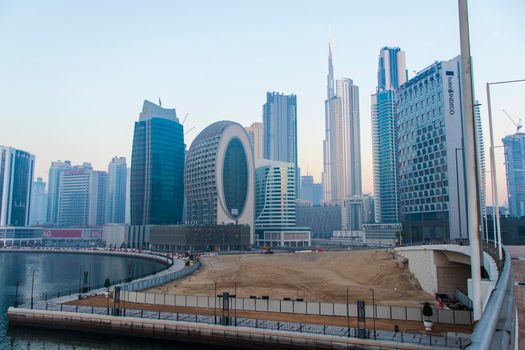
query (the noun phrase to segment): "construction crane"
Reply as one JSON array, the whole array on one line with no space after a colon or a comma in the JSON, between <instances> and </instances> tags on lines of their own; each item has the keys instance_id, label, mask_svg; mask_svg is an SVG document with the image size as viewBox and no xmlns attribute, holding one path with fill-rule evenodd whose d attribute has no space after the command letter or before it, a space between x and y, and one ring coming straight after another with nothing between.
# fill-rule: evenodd
<instances>
[{"instance_id":1,"label":"construction crane","mask_svg":"<svg viewBox=\"0 0 525 350\"><path fill-rule=\"evenodd\" d=\"M516 127L516 134L522 127L521 118L516 122L509 114L506 110L503 109L503 111L505 114L511 121Z\"/></svg>"},{"instance_id":2,"label":"construction crane","mask_svg":"<svg viewBox=\"0 0 525 350\"><path fill-rule=\"evenodd\" d=\"M185 122L189 114L190 113L186 113L183 119L181 124L184 125Z\"/></svg>"},{"instance_id":3,"label":"construction crane","mask_svg":"<svg viewBox=\"0 0 525 350\"><path fill-rule=\"evenodd\" d=\"M195 126L192 127L184 133L184 137L185 136L194 129L195 129Z\"/></svg>"}]
</instances>

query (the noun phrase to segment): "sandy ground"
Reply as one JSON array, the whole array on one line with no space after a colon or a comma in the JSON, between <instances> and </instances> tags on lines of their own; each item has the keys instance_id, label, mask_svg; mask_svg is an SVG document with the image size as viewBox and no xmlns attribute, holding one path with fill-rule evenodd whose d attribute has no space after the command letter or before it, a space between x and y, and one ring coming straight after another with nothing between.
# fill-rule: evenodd
<instances>
[{"instance_id":1,"label":"sandy ground","mask_svg":"<svg viewBox=\"0 0 525 350\"><path fill-rule=\"evenodd\" d=\"M357 319L353 317L348 318L339 316L329 316L307 315L283 313L239 311L230 311L230 317L242 317L255 319L306 323L346 327L350 321L350 327L357 327ZM174 312L189 314L214 315L221 315L221 309L194 307L182 307L121 302L120 307L128 309L139 309L151 311ZM392 331L397 324L401 332L422 333L426 333L423 326L422 322L418 321L388 320L382 319L377 319L375 323L377 329ZM100 295L90 298L68 302L66 304L74 305L93 306L100 307L113 306L113 299L104 297L104 295ZM442 334L446 332L472 333L472 326L446 324L434 323L432 334ZM372 319L367 318L366 323L367 327L372 328L374 323Z\"/></svg>"},{"instance_id":2,"label":"sandy ground","mask_svg":"<svg viewBox=\"0 0 525 350\"><path fill-rule=\"evenodd\" d=\"M369 289L374 288L375 302L379 304L402 306L421 306L424 301L433 301L433 297L422 290L418 282L405 265L392 258L391 254L382 250L362 250L343 252L319 252L292 254L287 253L277 254L249 254L228 256L202 257L203 266L200 270L188 277L148 290L155 293L199 295L214 295L216 281L218 294L225 291L236 292L238 297L260 296L268 296L272 299L302 298L306 301L338 302L345 303L348 288L351 304L359 299L371 303L372 294Z\"/></svg>"}]
</instances>

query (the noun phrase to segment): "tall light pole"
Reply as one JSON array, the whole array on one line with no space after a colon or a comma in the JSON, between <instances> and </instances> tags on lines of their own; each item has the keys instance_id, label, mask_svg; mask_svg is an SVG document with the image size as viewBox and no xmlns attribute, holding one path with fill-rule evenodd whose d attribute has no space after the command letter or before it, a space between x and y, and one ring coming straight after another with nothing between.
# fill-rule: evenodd
<instances>
[{"instance_id":1,"label":"tall light pole","mask_svg":"<svg viewBox=\"0 0 525 350\"><path fill-rule=\"evenodd\" d=\"M525 79L519 79L517 80L513 80L493 82L487 82L486 86L487 100L489 122L490 144L490 153L491 173L492 197L494 209L494 213L493 219L495 240L497 241L498 249L498 254L500 261L502 258L501 233L500 227L499 204L497 182L497 177L495 164L495 160L493 128L491 105L490 90L490 85L497 85L515 83L525 82Z\"/></svg>"},{"instance_id":2,"label":"tall light pole","mask_svg":"<svg viewBox=\"0 0 525 350\"><path fill-rule=\"evenodd\" d=\"M458 0L459 23L460 29L461 63L462 99L464 111L462 118L464 127L463 131L464 147L464 152L463 156L464 160L466 182L467 224L467 230L470 243L471 269L472 283L473 319L478 321L481 317L483 306L481 295L481 255L480 232L481 231L479 203L479 193L478 154L476 125L477 125L473 107L474 103L473 97L472 78L468 16L468 11L467 0Z\"/></svg>"}]
</instances>

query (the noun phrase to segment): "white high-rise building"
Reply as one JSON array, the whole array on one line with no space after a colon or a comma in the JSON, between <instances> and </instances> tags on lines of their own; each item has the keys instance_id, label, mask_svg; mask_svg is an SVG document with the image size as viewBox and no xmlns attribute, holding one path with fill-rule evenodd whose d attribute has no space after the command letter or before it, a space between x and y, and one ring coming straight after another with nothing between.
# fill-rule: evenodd
<instances>
[{"instance_id":1,"label":"white high-rise building","mask_svg":"<svg viewBox=\"0 0 525 350\"><path fill-rule=\"evenodd\" d=\"M67 170L72 168L71 162L67 160L63 162L59 160L59 161L52 162L48 175L48 194L47 217L47 224L58 224L58 208L59 194L60 178L63 171Z\"/></svg>"},{"instance_id":2,"label":"white high-rise building","mask_svg":"<svg viewBox=\"0 0 525 350\"><path fill-rule=\"evenodd\" d=\"M255 160L263 159L264 143L263 145L264 137L263 124L260 122L253 122L250 127L245 127L246 132L247 131L251 147L253 151L254 159Z\"/></svg>"},{"instance_id":3,"label":"white high-rise building","mask_svg":"<svg viewBox=\"0 0 525 350\"><path fill-rule=\"evenodd\" d=\"M60 179L58 210L58 225L67 227L101 225L105 223L105 209L107 185L107 173L93 170L90 163L85 163L81 166L76 166L62 172Z\"/></svg>"},{"instance_id":4,"label":"white high-rise building","mask_svg":"<svg viewBox=\"0 0 525 350\"><path fill-rule=\"evenodd\" d=\"M255 162L256 173L256 191L255 196L256 218L255 224L256 228L287 227L294 227L296 223L296 194L295 167L294 163L265 160L259 160Z\"/></svg>"},{"instance_id":5,"label":"white high-rise building","mask_svg":"<svg viewBox=\"0 0 525 350\"><path fill-rule=\"evenodd\" d=\"M35 156L27 152L10 147L0 146L0 226L25 226L29 224L30 212L30 203L34 170Z\"/></svg>"},{"instance_id":6,"label":"white high-rise building","mask_svg":"<svg viewBox=\"0 0 525 350\"><path fill-rule=\"evenodd\" d=\"M328 203L340 203L344 198L354 196L362 193L360 139L359 94L359 90L351 79L341 79L337 80L334 88L333 68L331 46L329 46L329 59L328 63L329 71L327 82L327 98L325 102L325 139L323 143L324 166L323 173L324 201Z\"/></svg>"}]
</instances>

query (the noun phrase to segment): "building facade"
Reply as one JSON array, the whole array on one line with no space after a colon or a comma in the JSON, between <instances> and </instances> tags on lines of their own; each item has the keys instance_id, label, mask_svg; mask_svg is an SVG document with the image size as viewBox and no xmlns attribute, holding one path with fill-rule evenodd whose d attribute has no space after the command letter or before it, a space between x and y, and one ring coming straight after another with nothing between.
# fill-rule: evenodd
<instances>
[{"instance_id":1,"label":"building facade","mask_svg":"<svg viewBox=\"0 0 525 350\"><path fill-rule=\"evenodd\" d=\"M461 103L461 77L460 56L447 61L436 62L402 85L397 91L396 102L398 138L400 204L404 238L412 241L431 239L454 238L467 238L466 219L465 182L471 179L465 179L462 153L463 147L462 138L463 132L462 121L463 109ZM478 139L478 147L483 142ZM481 122L476 126L480 128Z\"/></svg>"},{"instance_id":2,"label":"building facade","mask_svg":"<svg viewBox=\"0 0 525 350\"><path fill-rule=\"evenodd\" d=\"M340 231L342 228L341 205L324 205L314 206L301 204L296 207L296 225L300 227L309 227L314 238L331 238L334 231Z\"/></svg>"},{"instance_id":3,"label":"building facade","mask_svg":"<svg viewBox=\"0 0 525 350\"><path fill-rule=\"evenodd\" d=\"M250 228L245 225L238 225L231 224L227 225L175 225L149 226L149 247L154 250L167 252L196 251L216 251L245 250L251 247L250 238Z\"/></svg>"},{"instance_id":4,"label":"building facade","mask_svg":"<svg viewBox=\"0 0 525 350\"><path fill-rule=\"evenodd\" d=\"M505 162L507 191L509 210L510 217L520 217L525 216L525 133L518 132L512 135L505 136L502 141L504 146Z\"/></svg>"},{"instance_id":5,"label":"building facade","mask_svg":"<svg viewBox=\"0 0 525 350\"><path fill-rule=\"evenodd\" d=\"M48 196L46 190L46 184L41 177L37 177L37 181L33 182L31 195L30 216L29 225L44 225L47 221L47 212Z\"/></svg>"},{"instance_id":6,"label":"building facade","mask_svg":"<svg viewBox=\"0 0 525 350\"><path fill-rule=\"evenodd\" d=\"M58 225L64 227L79 227L99 225L104 225L107 184L107 172L94 171L90 163L85 163L80 166L75 166L68 170L64 170L61 174L59 182L58 219Z\"/></svg>"},{"instance_id":7,"label":"building facade","mask_svg":"<svg viewBox=\"0 0 525 350\"><path fill-rule=\"evenodd\" d=\"M253 152L254 160L264 159L264 135L263 124L259 122L253 122L250 127L245 127L246 131L248 134L249 139Z\"/></svg>"},{"instance_id":8,"label":"building facade","mask_svg":"<svg viewBox=\"0 0 525 350\"><path fill-rule=\"evenodd\" d=\"M375 221L379 223L400 223L400 208L398 178L399 172L397 158L396 96L395 91L408 79L405 63L405 53L398 48L385 47L380 50L378 68L378 82L376 93L371 96L371 108L374 176L375 213L376 217Z\"/></svg>"},{"instance_id":9,"label":"building facade","mask_svg":"<svg viewBox=\"0 0 525 350\"><path fill-rule=\"evenodd\" d=\"M327 89L327 98L325 102L325 139L323 143L323 179L324 199L325 203L339 203L346 197L361 194L362 190L361 175L360 130L359 103L359 89L351 79L340 79L336 81L334 91L334 81L331 46L329 46Z\"/></svg>"},{"instance_id":10,"label":"building facade","mask_svg":"<svg viewBox=\"0 0 525 350\"><path fill-rule=\"evenodd\" d=\"M255 215L255 223L256 229L262 228L281 227L294 227L296 224L296 199L295 166L293 163L265 160L260 160L255 162L255 166L256 170L255 174L256 180L255 203L256 214Z\"/></svg>"},{"instance_id":11,"label":"building facade","mask_svg":"<svg viewBox=\"0 0 525 350\"><path fill-rule=\"evenodd\" d=\"M341 208L342 214L342 231L358 231L362 230L362 224L371 224L375 223L375 207L374 198L369 194L364 194L345 198L342 203Z\"/></svg>"},{"instance_id":12,"label":"building facade","mask_svg":"<svg viewBox=\"0 0 525 350\"><path fill-rule=\"evenodd\" d=\"M27 152L10 147L0 146L0 226L28 226L30 217L30 204L34 170L35 156Z\"/></svg>"},{"instance_id":13,"label":"building facade","mask_svg":"<svg viewBox=\"0 0 525 350\"><path fill-rule=\"evenodd\" d=\"M295 95L289 95L273 92L267 92L266 102L263 106L263 140L264 150L263 155L264 159L294 163L296 171L296 178L299 178L297 139L297 99ZM300 192L298 184L296 184L296 193Z\"/></svg>"},{"instance_id":14,"label":"building facade","mask_svg":"<svg viewBox=\"0 0 525 350\"><path fill-rule=\"evenodd\" d=\"M255 221L257 246L282 246L287 247L306 246L310 244L310 232L308 228L302 228L296 227L296 180L295 164L285 162L266 160L255 161L256 173L255 207L256 209Z\"/></svg>"},{"instance_id":15,"label":"building facade","mask_svg":"<svg viewBox=\"0 0 525 350\"><path fill-rule=\"evenodd\" d=\"M184 191L184 169L185 149L183 127L176 115L175 109L166 109L145 100L139 119L135 124L133 141L130 183L130 219L132 225L166 224L181 224L183 217Z\"/></svg>"},{"instance_id":16,"label":"building facade","mask_svg":"<svg viewBox=\"0 0 525 350\"><path fill-rule=\"evenodd\" d=\"M193 141L189 149L185 167L186 220L188 224L208 225L225 224L236 224L249 225L251 232L251 243L254 244L255 186L255 173L253 156L248 136L244 128L237 123L229 121L219 121L208 126Z\"/></svg>"},{"instance_id":17,"label":"building facade","mask_svg":"<svg viewBox=\"0 0 525 350\"><path fill-rule=\"evenodd\" d=\"M72 168L71 162L67 160L63 162L61 160L52 162L51 166L48 173L48 194L47 217L47 223L54 225L58 224L58 210L60 179L62 172Z\"/></svg>"},{"instance_id":18,"label":"building facade","mask_svg":"<svg viewBox=\"0 0 525 350\"><path fill-rule=\"evenodd\" d=\"M127 181L127 172L126 157L114 157L109 164L108 169L108 178L106 202L106 214L105 223L125 223L126 209Z\"/></svg>"}]
</instances>

